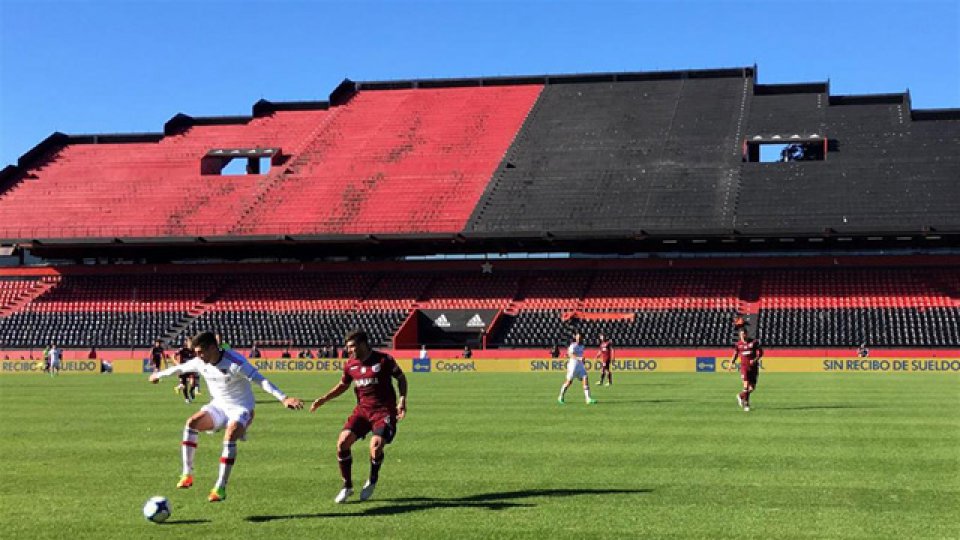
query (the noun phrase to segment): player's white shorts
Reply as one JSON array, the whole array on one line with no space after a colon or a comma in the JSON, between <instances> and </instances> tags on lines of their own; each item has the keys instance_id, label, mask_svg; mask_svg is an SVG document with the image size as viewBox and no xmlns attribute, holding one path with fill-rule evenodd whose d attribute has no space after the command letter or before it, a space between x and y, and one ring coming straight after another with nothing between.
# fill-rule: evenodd
<instances>
[{"instance_id":1,"label":"player's white shorts","mask_svg":"<svg viewBox=\"0 0 960 540\"><path fill-rule=\"evenodd\" d=\"M588 376L586 370L582 361L577 359L568 360L566 380L580 379L584 379Z\"/></svg>"},{"instance_id":2,"label":"player's white shorts","mask_svg":"<svg viewBox=\"0 0 960 540\"><path fill-rule=\"evenodd\" d=\"M50 368L62 369L61 368L61 361L58 359L54 360L50 360Z\"/></svg>"},{"instance_id":3,"label":"player's white shorts","mask_svg":"<svg viewBox=\"0 0 960 540\"><path fill-rule=\"evenodd\" d=\"M209 431L219 431L225 428L229 422L235 421L247 429L253 418L252 410L237 406L225 406L211 402L202 407L201 411L208 413L214 423L214 427Z\"/></svg>"}]
</instances>

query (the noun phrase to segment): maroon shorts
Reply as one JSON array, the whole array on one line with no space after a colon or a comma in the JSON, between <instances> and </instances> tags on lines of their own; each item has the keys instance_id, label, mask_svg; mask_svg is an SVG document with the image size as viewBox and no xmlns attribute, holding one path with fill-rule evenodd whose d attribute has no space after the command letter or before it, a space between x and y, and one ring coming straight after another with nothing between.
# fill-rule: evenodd
<instances>
[{"instance_id":1,"label":"maroon shorts","mask_svg":"<svg viewBox=\"0 0 960 540\"><path fill-rule=\"evenodd\" d=\"M602 370L604 370L609 371L611 362L610 360L602 360L602 358L600 363Z\"/></svg>"},{"instance_id":2,"label":"maroon shorts","mask_svg":"<svg viewBox=\"0 0 960 540\"><path fill-rule=\"evenodd\" d=\"M742 380L746 382L751 386L756 387L759 373L759 364L754 362L749 364L741 364L740 371Z\"/></svg>"},{"instance_id":3,"label":"maroon shorts","mask_svg":"<svg viewBox=\"0 0 960 540\"><path fill-rule=\"evenodd\" d=\"M343 429L351 431L359 439L363 439L367 434L371 432L383 438L385 444L389 444L394 438L396 434L396 427L397 419L395 411L387 409L373 409L375 410L364 409L357 407L344 424Z\"/></svg>"}]
</instances>

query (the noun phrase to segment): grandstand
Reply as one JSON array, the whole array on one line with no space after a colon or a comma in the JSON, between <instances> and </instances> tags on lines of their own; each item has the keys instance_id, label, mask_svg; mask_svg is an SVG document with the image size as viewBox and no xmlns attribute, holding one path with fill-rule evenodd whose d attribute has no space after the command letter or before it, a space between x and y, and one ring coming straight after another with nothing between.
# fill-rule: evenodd
<instances>
[{"instance_id":1,"label":"grandstand","mask_svg":"<svg viewBox=\"0 0 960 540\"><path fill-rule=\"evenodd\" d=\"M159 133L88 135L53 134L0 173L0 250L9 266L0 269L0 349L14 351L37 349L52 341L70 348L143 348L159 337L172 346L202 327L222 331L235 346L310 347L339 343L347 329L363 325L380 346L396 349L473 346L496 350L544 349L567 340L572 329L611 335L620 348L717 348L730 345L732 318L745 316L768 345L792 348L851 348L859 344L902 349L955 348L960 340L960 216L955 207L960 197L960 110L912 110L909 93L831 96L828 83L760 84L755 67L710 70L343 83L324 102L256 102L249 117L172 117ZM431 321L442 313L454 326L439 333ZM532 252L546 257L485 257Z\"/></svg>"}]
</instances>

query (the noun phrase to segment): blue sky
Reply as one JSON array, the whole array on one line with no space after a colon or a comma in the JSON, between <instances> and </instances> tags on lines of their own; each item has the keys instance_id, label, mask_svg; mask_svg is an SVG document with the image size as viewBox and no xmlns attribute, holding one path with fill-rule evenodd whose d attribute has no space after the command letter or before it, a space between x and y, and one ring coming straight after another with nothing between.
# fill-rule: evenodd
<instances>
[{"instance_id":1,"label":"blue sky","mask_svg":"<svg viewBox=\"0 0 960 540\"><path fill-rule=\"evenodd\" d=\"M343 79L373 80L758 66L759 83L830 81L832 94L910 92L914 108L960 108L960 0L714 1L491 1L306 1L0 0L0 167L9 164L56 130L69 134L156 132L178 111L195 116L248 115L255 101L324 100Z\"/></svg>"}]
</instances>

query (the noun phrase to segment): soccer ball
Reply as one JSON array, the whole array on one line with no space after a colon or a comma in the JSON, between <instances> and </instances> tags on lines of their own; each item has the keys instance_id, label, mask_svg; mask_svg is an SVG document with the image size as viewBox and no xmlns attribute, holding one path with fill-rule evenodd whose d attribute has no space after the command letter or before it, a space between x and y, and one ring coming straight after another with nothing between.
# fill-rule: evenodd
<instances>
[{"instance_id":1,"label":"soccer ball","mask_svg":"<svg viewBox=\"0 0 960 540\"><path fill-rule=\"evenodd\" d=\"M171 506L168 500L162 496L156 496L149 499L145 504L143 508L143 514L146 519L157 524L163 522L171 516Z\"/></svg>"}]
</instances>

